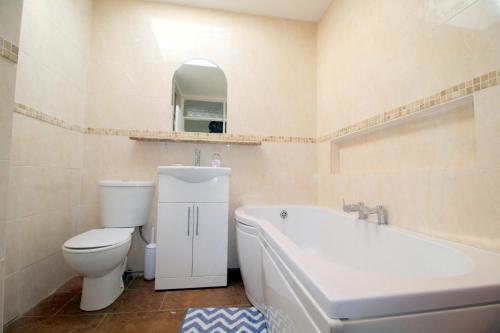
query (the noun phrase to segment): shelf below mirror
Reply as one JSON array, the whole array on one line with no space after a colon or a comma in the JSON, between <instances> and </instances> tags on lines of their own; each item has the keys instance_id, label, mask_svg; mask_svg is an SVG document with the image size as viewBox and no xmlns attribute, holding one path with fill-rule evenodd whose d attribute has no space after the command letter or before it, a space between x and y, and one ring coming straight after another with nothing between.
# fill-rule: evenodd
<instances>
[{"instance_id":1,"label":"shelf below mirror","mask_svg":"<svg viewBox=\"0 0 500 333\"><path fill-rule=\"evenodd\" d=\"M199 135L201 134L187 135L183 133L170 136L160 135L144 135L130 136L129 139L138 141L161 142L176 142L199 143L227 144L244 145L260 145L263 143L260 139L250 136L238 135L234 135L236 136L226 134L222 135L218 134L209 134Z\"/></svg>"}]
</instances>

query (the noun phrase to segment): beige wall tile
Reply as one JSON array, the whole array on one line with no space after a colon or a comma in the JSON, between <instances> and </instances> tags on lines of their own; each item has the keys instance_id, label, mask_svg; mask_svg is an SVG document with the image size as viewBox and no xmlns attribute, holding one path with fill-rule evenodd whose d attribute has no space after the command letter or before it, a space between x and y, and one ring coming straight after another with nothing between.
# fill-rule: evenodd
<instances>
[{"instance_id":1,"label":"beige wall tile","mask_svg":"<svg viewBox=\"0 0 500 333\"><path fill-rule=\"evenodd\" d=\"M377 131L356 137L337 143L339 171L348 173L359 172L376 172L442 169L464 169L473 167L475 163L475 129L473 104L471 104L444 113L427 116Z\"/></svg>"},{"instance_id":2,"label":"beige wall tile","mask_svg":"<svg viewBox=\"0 0 500 333\"><path fill-rule=\"evenodd\" d=\"M0 324L2 324L3 326L4 320L4 286L5 266L5 261L2 259L0 259L0 300L2 301L0 305Z\"/></svg>"},{"instance_id":3,"label":"beige wall tile","mask_svg":"<svg viewBox=\"0 0 500 333\"><path fill-rule=\"evenodd\" d=\"M19 45L20 25L20 21L22 12L23 2L22 0L3 0L0 6L0 36L12 42L17 45Z\"/></svg>"},{"instance_id":4,"label":"beige wall tile","mask_svg":"<svg viewBox=\"0 0 500 333\"><path fill-rule=\"evenodd\" d=\"M5 276L9 275L20 269L21 259L20 249L22 245L20 235L19 224L14 221L10 221L5 224Z\"/></svg>"},{"instance_id":5,"label":"beige wall tile","mask_svg":"<svg viewBox=\"0 0 500 333\"><path fill-rule=\"evenodd\" d=\"M12 274L5 277L4 284L4 308L3 315L5 324L8 323L20 315L20 312L18 307L20 292L19 294L20 283L19 285L20 276L20 272L16 272Z\"/></svg>"},{"instance_id":6,"label":"beige wall tile","mask_svg":"<svg viewBox=\"0 0 500 333\"><path fill-rule=\"evenodd\" d=\"M6 212L8 193L8 188L9 172L10 168L8 160L0 160L0 221L4 221L6 217Z\"/></svg>"},{"instance_id":7,"label":"beige wall tile","mask_svg":"<svg viewBox=\"0 0 500 333\"><path fill-rule=\"evenodd\" d=\"M99 222L100 220L100 215L99 206L95 205L81 205L79 211L80 209L79 215L80 215L78 224L75 231L76 234L82 233L91 229L102 227Z\"/></svg>"},{"instance_id":8,"label":"beige wall tile","mask_svg":"<svg viewBox=\"0 0 500 333\"><path fill-rule=\"evenodd\" d=\"M474 95L475 119L477 166L480 168L500 168L500 86L499 86L480 91Z\"/></svg>"},{"instance_id":9,"label":"beige wall tile","mask_svg":"<svg viewBox=\"0 0 500 333\"><path fill-rule=\"evenodd\" d=\"M9 173L9 164L12 128L12 117L14 106L16 71L15 61L10 61L3 57L0 57L0 165L0 331L7 317L3 315L6 312L4 286L5 271L10 271L15 269L15 264L12 259L7 263L4 259L5 251L13 252L12 247L13 242L9 239L12 234L12 229L6 227L5 219L6 215L7 189ZM4 0L0 2L0 37L8 41L14 45L19 45L20 23L23 4L23 0Z\"/></svg>"},{"instance_id":10,"label":"beige wall tile","mask_svg":"<svg viewBox=\"0 0 500 333\"><path fill-rule=\"evenodd\" d=\"M20 265L22 269L30 265L43 258L42 254L43 248L44 239L38 236L38 232L43 228L38 224L39 220L33 219L30 217L20 219L15 221L15 222L19 231L19 235L20 243L24 245L19 248L20 258Z\"/></svg>"},{"instance_id":11,"label":"beige wall tile","mask_svg":"<svg viewBox=\"0 0 500 333\"><path fill-rule=\"evenodd\" d=\"M82 169L83 159L83 134L51 125L19 114L15 114L13 123L14 129L12 139L12 145L11 160L13 164L25 166L37 166L78 169Z\"/></svg>"},{"instance_id":12,"label":"beige wall tile","mask_svg":"<svg viewBox=\"0 0 500 333\"><path fill-rule=\"evenodd\" d=\"M11 317L15 315L24 313L35 305L41 300L54 291L59 286L74 275L68 268L59 251L52 255L24 268L16 273L11 275L7 278L6 283L12 291L5 297L13 301L9 303L9 306L6 312ZM14 306L16 299L18 304L17 312ZM54 274L55 271L59 274Z\"/></svg>"},{"instance_id":13,"label":"beige wall tile","mask_svg":"<svg viewBox=\"0 0 500 333\"><path fill-rule=\"evenodd\" d=\"M0 58L0 76L2 79L0 82L0 160L9 159L11 138L12 120L12 115L14 107L14 92L16 76L16 69L12 63L1 57Z\"/></svg>"},{"instance_id":14,"label":"beige wall tile","mask_svg":"<svg viewBox=\"0 0 500 333\"><path fill-rule=\"evenodd\" d=\"M16 101L36 108L46 113L77 124L82 124L86 97L86 84L88 52L90 40L90 31L92 0L74 1L69 6L65 3L46 0L25 0L21 32L18 80L16 92Z\"/></svg>"},{"instance_id":15,"label":"beige wall tile","mask_svg":"<svg viewBox=\"0 0 500 333\"><path fill-rule=\"evenodd\" d=\"M339 171L332 175L327 165L336 157L324 146L317 151L321 182L318 189L319 203L340 208L342 197L351 202L362 200L372 205L381 203L387 207L391 224L493 250L499 251L500 230L494 220L498 220L498 194L489 182L498 184L499 147L498 86L474 93L474 103L449 112L359 136L338 144ZM421 0L410 2L391 0L373 2L340 0L333 2L318 25L317 54L317 132L319 136L430 95L474 77L500 68L500 41L497 37L500 28L499 24L488 24L477 15L478 6L487 3L481 0L455 11L440 3Z\"/></svg>"},{"instance_id":16,"label":"beige wall tile","mask_svg":"<svg viewBox=\"0 0 500 333\"><path fill-rule=\"evenodd\" d=\"M498 184L500 175L499 168L489 170L477 170L457 172L434 171L430 173L430 183L433 189L429 193L431 227L425 232L463 242L473 245L500 251L500 243L499 239L500 229L498 225L498 213L500 208Z\"/></svg>"},{"instance_id":17,"label":"beige wall tile","mask_svg":"<svg viewBox=\"0 0 500 333\"><path fill-rule=\"evenodd\" d=\"M71 195L72 191L71 180L71 169L22 166L18 166L12 165L10 170L9 193L7 203L7 215L9 219L14 219L28 216L39 213L62 209L67 209L71 208Z\"/></svg>"},{"instance_id":18,"label":"beige wall tile","mask_svg":"<svg viewBox=\"0 0 500 333\"><path fill-rule=\"evenodd\" d=\"M24 313L35 305L42 299L36 285L36 267L32 265L25 267L19 271L18 284L18 294L19 310L20 314Z\"/></svg>"}]
</instances>

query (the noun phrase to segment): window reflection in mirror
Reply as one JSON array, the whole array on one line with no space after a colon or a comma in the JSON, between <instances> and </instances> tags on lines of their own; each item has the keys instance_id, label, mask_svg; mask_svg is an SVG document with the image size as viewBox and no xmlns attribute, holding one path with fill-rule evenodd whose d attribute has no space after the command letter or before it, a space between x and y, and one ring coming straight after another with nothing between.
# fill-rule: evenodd
<instances>
[{"instance_id":1,"label":"window reflection in mirror","mask_svg":"<svg viewBox=\"0 0 500 333\"><path fill-rule=\"evenodd\" d=\"M193 59L182 64L176 71L173 78L173 108L173 130L179 132L225 133L227 126L227 82L223 71L215 64L209 60L201 59Z\"/></svg>"}]
</instances>

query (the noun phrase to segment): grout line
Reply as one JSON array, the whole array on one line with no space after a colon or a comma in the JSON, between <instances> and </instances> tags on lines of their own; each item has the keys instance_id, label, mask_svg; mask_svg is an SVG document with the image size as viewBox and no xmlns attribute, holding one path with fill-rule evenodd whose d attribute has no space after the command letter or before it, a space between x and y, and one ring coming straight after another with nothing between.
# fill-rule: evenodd
<instances>
[{"instance_id":1,"label":"grout line","mask_svg":"<svg viewBox=\"0 0 500 333\"><path fill-rule=\"evenodd\" d=\"M144 313L164 312L172 310L176 310L178 311L186 309L187 307L185 308L180 308L158 309L147 310L133 311L127 311L105 312L88 312L76 313L62 314L58 314L57 317L69 317L88 316L92 316L109 315L109 316L125 314Z\"/></svg>"},{"instance_id":2,"label":"grout line","mask_svg":"<svg viewBox=\"0 0 500 333\"><path fill-rule=\"evenodd\" d=\"M166 296L167 298L168 291L166 291L165 290L164 295L160 304L160 310L162 309L165 302Z\"/></svg>"},{"instance_id":3,"label":"grout line","mask_svg":"<svg viewBox=\"0 0 500 333\"><path fill-rule=\"evenodd\" d=\"M20 161L15 161L11 159L11 166L29 168L48 169L57 169L73 171L80 171L82 174L83 172L81 167L74 168L70 167L65 167L46 165L33 165L21 164Z\"/></svg>"},{"instance_id":4,"label":"grout line","mask_svg":"<svg viewBox=\"0 0 500 333\"><path fill-rule=\"evenodd\" d=\"M75 294L73 294L73 296L69 298L69 300L64 303L55 313L49 316L50 317L54 317L59 313L61 312L63 308L71 302L77 295Z\"/></svg>"},{"instance_id":5,"label":"grout line","mask_svg":"<svg viewBox=\"0 0 500 333\"><path fill-rule=\"evenodd\" d=\"M97 324L91 331L91 333L96 332L96 331L98 328L106 318L108 314L105 313L101 319Z\"/></svg>"}]
</instances>

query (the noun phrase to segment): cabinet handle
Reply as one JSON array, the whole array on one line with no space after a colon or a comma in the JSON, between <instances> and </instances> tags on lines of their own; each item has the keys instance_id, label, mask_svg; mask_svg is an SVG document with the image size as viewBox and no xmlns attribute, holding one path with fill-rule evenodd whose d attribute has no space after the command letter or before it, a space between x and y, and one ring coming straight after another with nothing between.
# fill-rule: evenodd
<instances>
[{"instance_id":1,"label":"cabinet handle","mask_svg":"<svg viewBox=\"0 0 500 333\"><path fill-rule=\"evenodd\" d=\"M191 207L188 207L188 211L187 226L188 227L187 230L187 236L191 235L190 234L190 221Z\"/></svg>"},{"instance_id":2,"label":"cabinet handle","mask_svg":"<svg viewBox=\"0 0 500 333\"><path fill-rule=\"evenodd\" d=\"M197 213L196 230L196 236L198 236L198 232L199 220L199 208L197 205L196 209Z\"/></svg>"}]
</instances>

